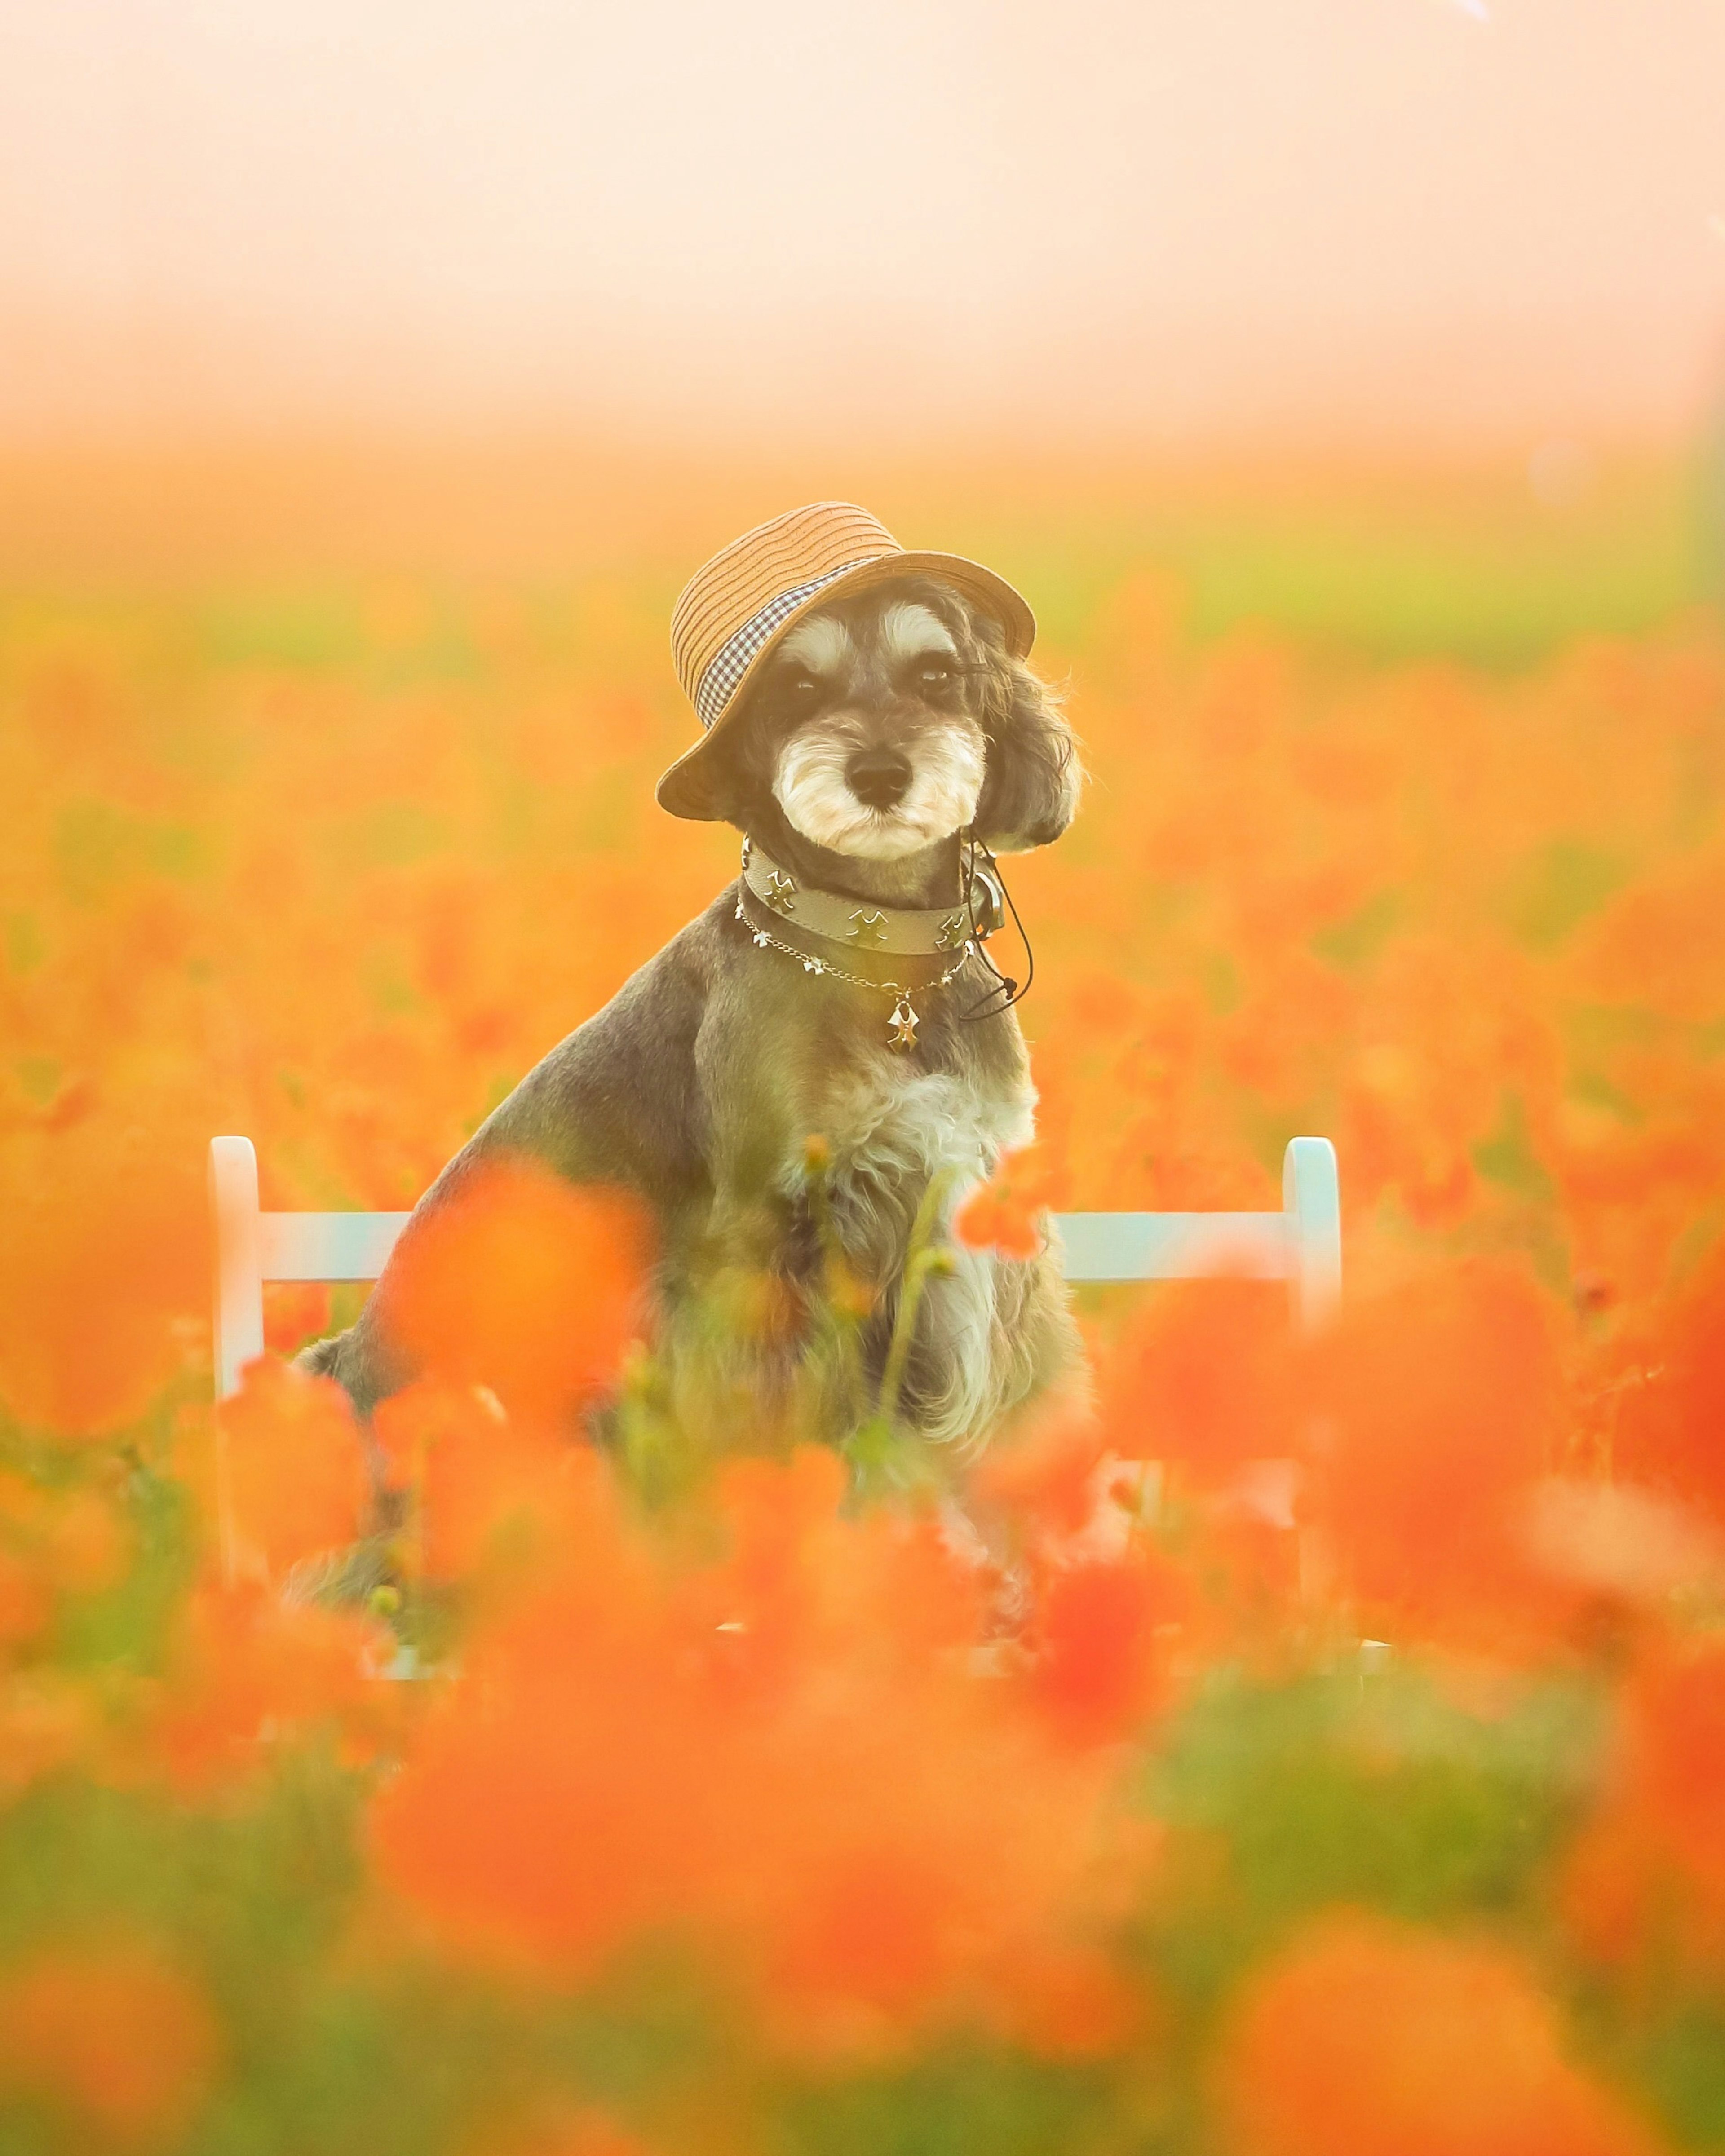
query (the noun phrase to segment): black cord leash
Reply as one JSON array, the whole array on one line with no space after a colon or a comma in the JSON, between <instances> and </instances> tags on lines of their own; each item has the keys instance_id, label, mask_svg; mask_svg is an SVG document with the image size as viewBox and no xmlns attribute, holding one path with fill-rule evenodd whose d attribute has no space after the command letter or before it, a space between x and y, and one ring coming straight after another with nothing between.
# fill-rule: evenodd
<instances>
[{"instance_id":1,"label":"black cord leash","mask_svg":"<svg viewBox=\"0 0 1725 2156\"><path fill-rule=\"evenodd\" d=\"M1001 1014L1023 999L1034 982L1034 952L994 855L973 829L965 833L968 848L965 867L963 898L975 951L995 983L978 1002L960 1014L961 1022L972 1023ZM998 888L1026 953L1027 973L1022 986L1012 977L1002 973L989 957L975 916L978 854L985 860L990 880Z\"/></svg>"}]
</instances>

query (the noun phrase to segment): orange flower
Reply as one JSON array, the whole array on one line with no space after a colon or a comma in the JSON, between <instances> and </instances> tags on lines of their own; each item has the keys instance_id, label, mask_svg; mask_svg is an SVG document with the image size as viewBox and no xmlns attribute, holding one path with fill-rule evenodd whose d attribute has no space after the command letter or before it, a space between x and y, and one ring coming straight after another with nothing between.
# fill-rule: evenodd
<instances>
[{"instance_id":1,"label":"orange flower","mask_svg":"<svg viewBox=\"0 0 1725 2156\"><path fill-rule=\"evenodd\" d=\"M1106 1437L1094 1419L1084 1412L1050 1416L1012 1444L991 1447L978 1462L970 1483L970 1502L1002 1514L1017 1542L1063 1543L1081 1532L1095 1517L1099 1501L1099 1479L1105 1476L1108 1457Z\"/></svg>"},{"instance_id":2,"label":"orange flower","mask_svg":"<svg viewBox=\"0 0 1725 2156\"><path fill-rule=\"evenodd\" d=\"M560 1443L547 1444L543 1435L509 1421L493 1395L482 1388L454 1386L434 1379L423 1381L380 1404L374 1419L375 1433L388 1461L391 1484L408 1494L413 1507L410 1537L414 1560L429 1578L447 1579L469 1573L480 1562L504 1525L513 1519L525 1530L545 1530L554 1509L556 1471L567 1454ZM512 1553L517 1564L525 1551Z\"/></svg>"},{"instance_id":3,"label":"orange flower","mask_svg":"<svg viewBox=\"0 0 1725 2156\"><path fill-rule=\"evenodd\" d=\"M1725 1645L1709 1640L1686 1652L1667 1650L1639 1671L1625 1695L1629 1778L1637 1804L1656 1829L1659 1840L1725 1921Z\"/></svg>"},{"instance_id":4,"label":"orange flower","mask_svg":"<svg viewBox=\"0 0 1725 2156\"><path fill-rule=\"evenodd\" d=\"M463 2144L461 2156L649 2156L648 2146L606 2112L591 2106L575 2110L565 2105L547 2105L543 2115L501 2126L489 2125L473 2143Z\"/></svg>"},{"instance_id":5,"label":"orange flower","mask_svg":"<svg viewBox=\"0 0 1725 2156\"><path fill-rule=\"evenodd\" d=\"M141 1941L110 1940L42 1949L0 1976L0 2087L67 2109L85 2129L129 2147L156 2144L183 2130L207 2093L215 2073L219 2045L215 2023L202 1990L155 1949Z\"/></svg>"},{"instance_id":6,"label":"orange flower","mask_svg":"<svg viewBox=\"0 0 1725 2156\"><path fill-rule=\"evenodd\" d=\"M1625 1387L1616 1430L1616 1457L1625 1470L1663 1483L1707 1507L1725 1522L1725 1447L1718 1440L1725 1419L1725 1244L1713 1250L1666 1312L1644 1360L1653 1366L1640 1383Z\"/></svg>"},{"instance_id":7,"label":"orange flower","mask_svg":"<svg viewBox=\"0 0 1725 2156\"><path fill-rule=\"evenodd\" d=\"M140 1761L190 1794L222 1787L257 1772L271 1744L321 1727L335 1729L362 1752L370 1748L374 1727L402 1706L395 1686L367 1684L363 1669L383 1644L377 1627L355 1616L304 1606L284 1606L275 1594L249 1584L227 1590L207 1584L192 1596L182 1611L163 1686L140 1733Z\"/></svg>"},{"instance_id":8,"label":"orange flower","mask_svg":"<svg viewBox=\"0 0 1725 2156\"><path fill-rule=\"evenodd\" d=\"M1590 925L1577 957L1577 970L1593 993L1700 1023L1716 1022L1725 1011L1725 860L1717 849L1697 860L1692 856L1661 870L1614 900Z\"/></svg>"},{"instance_id":9,"label":"orange flower","mask_svg":"<svg viewBox=\"0 0 1725 2156\"><path fill-rule=\"evenodd\" d=\"M1653 2156L1656 2140L1612 2095L1580 2075L1565 2059L1555 2012L1529 1974L1512 1956L1493 1947L1406 1930L1364 1915L1341 1914L1321 1920L1249 1979L1224 2035L1216 2073L1219 2106L1239 2156Z\"/></svg>"},{"instance_id":10,"label":"orange flower","mask_svg":"<svg viewBox=\"0 0 1725 2156\"><path fill-rule=\"evenodd\" d=\"M657 1577L620 1520L601 1463L587 1454L574 1460L566 1563L555 1580L511 1609L464 1653L464 1686L400 1774L382 1793L373 1819L376 1855L383 1877L434 1913L444 1933L464 1950L546 1963L586 1974L626 1938L686 1905L701 1861L704 1810L690 1801L698 1760L719 1745L693 1672L679 1669L679 1640Z\"/></svg>"},{"instance_id":11,"label":"orange flower","mask_svg":"<svg viewBox=\"0 0 1725 2156\"><path fill-rule=\"evenodd\" d=\"M1431 1629L1501 1650L1506 1622L1528 1618L1535 1606L1523 1524L1529 1491L1548 1465L1562 1426L1563 1397L1553 1317L1548 1301L1522 1268L1479 1261L1426 1275L1383 1297L1353 1306L1314 1356L1308 1429L1317 1487L1317 1514L1369 1624Z\"/></svg>"},{"instance_id":12,"label":"orange flower","mask_svg":"<svg viewBox=\"0 0 1725 2156\"><path fill-rule=\"evenodd\" d=\"M330 1288L321 1283L269 1283L264 1290L264 1342L270 1353L290 1358L305 1344L331 1331Z\"/></svg>"},{"instance_id":13,"label":"orange flower","mask_svg":"<svg viewBox=\"0 0 1725 2156\"><path fill-rule=\"evenodd\" d=\"M0 1548L0 1650L26 1643L44 1628L53 1613L52 1589L42 1568L16 1552Z\"/></svg>"},{"instance_id":14,"label":"orange flower","mask_svg":"<svg viewBox=\"0 0 1725 2156\"><path fill-rule=\"evenodd\" d=\"M123 1568L126 1542L113 1505L100 1491L90 1486L47 1487L0 1470L0 1646L23 1642L42 1631L52 1614L56 1594L95 1593L112 1584Z\"/></svg>"},{"instance_id":15,"label":"orange flower","mask_svg":"<svg viewBox=\"0 0 1725 2156\"><path fill-rule=\"evenodd\" d=\"M1565 1853L1559 1882L1558 1904L1571 1939L1585 1958L1606 1965L1629 1964L1646 1947L1656 1931L1653 1919L1661 1901L1660 1855L1644 1824L1630 1808L1618 1805L1589 1824Z\"/></svg>"},{"instance_id":16,"label":"orange flower","mask_svg":"<svg viewBox=\"0 0 1725 2156\"><path fill-rule=\"evenodd\" d=\"M101 1758L112 1738L106 1712L110 1703L95 1686L70 1673L38 1667L0 1683L0 1789L8 1800L39 1778Z\"/></svg>"},{"instance_id":17,"label":"orange flower","mask_svg":"<svg viewBox=\"0 0 1725 2156\"><path fill-rule=\"evenodd\" d=\"M1117 1956L1101 1946L1093 1944L1032 1952L1014 1971L1011 1986L1004 1986L999 2018L1002 2034L1040 2057L1071 2060L1101 2060L1135 2051L1142 2056L1147 2036L1155 2033L1153 2002L1140 1971L1128 1975Z\"/></svg>"},{"instance_id":18,"label":"orange flower","mask_svg":"<svg viewBox=\"0 0 1725 2156\"><path fill-rule=\"evenodd\" d=\"M367 1494L367 1475L358 1434L345 1393L333 1381L312 1377L266 1355L245 1366L240 1393L220 1404L218 1417L235 1555L239 1563L260 1565L266 1575L279 1574L297 1560L351 1541L361 1529Z\"/></svg>"},{"instance_id":19,"label":"orange flower","mask_svg":"<svg viewBox=\"0 0 1725 2156\"><path fill-rule=\"evenodd\" d=\"M1150 1295L1102 1365L1101 1411L1111 1449L1122 1457L1173 1461L1199 1488L1214 1489L1230 1481L1246 1461L1288 1455L1296 1446L1295 1364L1286 1296L1274 1283L1227 1278L1159 1285Z\"/></svg>"},{"instance_id":20,"label":"orange flower","mask_svg":"<svg viewBox=\"0 0 1725 2156\"><path fill-rule=\"evenodd\" d=\"M1021 1260L1032 1259L1043 1249L1045 1239L1042 1218L1050 1201L1045 1161L1029 1148L1003 1154L991 1178L972 1192L957 1209L952 1224L959 1240L975 1249L993 1249L1004 1256Z\"/></svg>"},{"instance_id":21,"label":"orange flower","mask_svg":"<svg viewBox=\"0 0 1725 2156\"><path fill-rule=\"evenodd\" d=\"M1184 1584L1173 1569L1144 1551L1133 1551L1118 1562L1077 1563L1048 1574L1039 1590L1033 1634L1040 1649L1029 1679L1034 1696L1055 1727L1070 1742L1093 1743L1131 1736L1168 1696L1167 1650L1158 1633L1184 1614L1188 1599Z\"/></svg>"},{"instance_id":22,"label":"orange flower","mask_svg":"<svg viewBox=\"0 0 1725 2156\"><path fill-rule=\"evenodd\" d=\"M1684 1650L1669 1644L1656 1647L1624 1688L1613 1781L1605 1804L1569 1852L1563 1881L1563 1910L1584 1951L1605 1962L1626 1961L1645 1951L1673 1949L1703 1970L1716 1970L1725 1958L1725 1648L1709 1641Z\"/></svg>"},{"instance_id":23,"label":"orange flower","mask_svg":"<svg viewBox=\"0 0 1725 2156\"><path fill-rule=\"evenodd\" d=\"M40 1530L45 1560L54 1580L61 1589L80 1594L96 1594L116 1583L124 1572L130 1553L130 1539L110 1491L83 1486L59 1494L45 1510Z\"/></svg>"},{"instance_id":24,"label":"orange flower","mask_svg":"<svg viewBox=\"0 0 1725 2156\"><path fill-rule=\"evenodd\" d=\"M200 1308L207 1292L201 1199L193 1162L152 1157L132 1133L110 1122L81 1122L64 1131L19 1132L0 1143L0 1401L23 1421L63 1436L98 1437L136 1420L185 1358L185 1347L174 1322L182 1310Z\"/></svg>"},{"instance_id":25,"label":"orange flower","mask_svg":"<svg viewBox=\"0 0 1725 2156\"><path fill-rule=\"evenodd\" d=\"M573 1185L526 1158L502 1158L475 1168L461 1188L409 1233L400 1247L386 1320L413 1364L454 1384L482 1384L496 1392L510 1412L546 1420L563 1417L608 1382L640 1326L647 1243L640 1209L621 1194Z\"/></svg>"},{"instance_id":26,"label":"orange flower","mask_svg":"<svg viewBox=\"0 0 1725 2156\"><path fill-rule=\"evenodd\" d=\"M1116 1768L1047 1738L1043 1715L1017 1687L973 1676L967 1660L977 1620L973 1585L927 1525L839 1517L845 1478L829 1454L807 1451L787 1467L747 1461L720 1478L718 1520L731 1548L709 1563L667 1568L619 1513L600 1462L579 1455L561 1576L476 1639L464 1661L464 1685L376 1803L373 1840L382 1877L432 1916L454 1948L550 1969L568 1981L592 1975L631 1940L670 1932L689 1941L757 2004L777 2041L823 2054L871 2053L942 2019L1041 2029L1052 2046L1106 2047L1129 2022L1084 1958L1103 1921L1110 1840L1102 1824ZM1139 1671L1129 1650L1127 1674L1090 1680L1083 1713L1122 1712Z\"/></svg>"}]
</instances>

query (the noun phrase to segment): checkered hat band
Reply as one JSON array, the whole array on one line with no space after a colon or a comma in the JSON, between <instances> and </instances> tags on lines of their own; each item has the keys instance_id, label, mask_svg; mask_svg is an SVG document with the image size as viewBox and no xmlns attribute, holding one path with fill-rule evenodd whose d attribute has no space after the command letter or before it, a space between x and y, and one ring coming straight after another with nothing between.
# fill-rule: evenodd
<instances>
[{"instance_id":1,"label":"checkered hat band","mask_svg":"<svg viewBox=\"0 0 1725 2156\"><path fill-rule=\"evenodd\" d=\"M810 595L860 564L852 561L777 594L727 639L702 675L693 703L704 727L710 729L720 716L752 660L788 617Z\"/></svg>"}]
</instances>

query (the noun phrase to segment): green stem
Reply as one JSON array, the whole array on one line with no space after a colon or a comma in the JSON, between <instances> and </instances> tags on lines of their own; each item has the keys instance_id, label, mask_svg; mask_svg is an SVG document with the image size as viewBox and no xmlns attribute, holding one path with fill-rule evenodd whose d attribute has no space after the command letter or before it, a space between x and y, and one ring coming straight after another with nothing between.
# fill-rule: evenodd
<instances>
[{"instance_id":1,"label":"green stem","mask_svg":"<svg viewBox=\"0 0 1725 2156\"><path fill-rule=\"evenodd\" d=\"M932 1178L916 1211L910 1236L898 1306L883 1372L877 1409L878 1417L890 1428L896 1423L899 1399L927 1278L944 1264L947 1254L931 1241L953 1173L949 1168Z\"/></svg>"}]
</instances>

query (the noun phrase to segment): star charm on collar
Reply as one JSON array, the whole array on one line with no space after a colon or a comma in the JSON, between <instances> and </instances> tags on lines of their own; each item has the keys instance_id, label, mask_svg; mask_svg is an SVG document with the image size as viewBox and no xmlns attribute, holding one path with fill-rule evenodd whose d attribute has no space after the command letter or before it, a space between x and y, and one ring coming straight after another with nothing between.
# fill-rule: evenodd
<instances>
[{"instance_id":1,"label":"star charm on collar","mask_svg":"<svg viewBox=\"0 0 1725 2156\"><path fill-rule=\"evenodd\" d=\"M769 874L762 899L769 908L780 915L788 916L794 910L796 884L790 875L775 868Z\"/></svg>"},{"instance_id":2,"label":"star charm on collar","mask_svg":"<svg viewBox=\"0 0 1725 2156\"><path fill-rule=\"evenodd\" d=\"M878 910L865 912L860 908L850 914L851 942L863 947L880 947L884 946L887 923L886 916Z\"/></svg>"}]
</instances>

